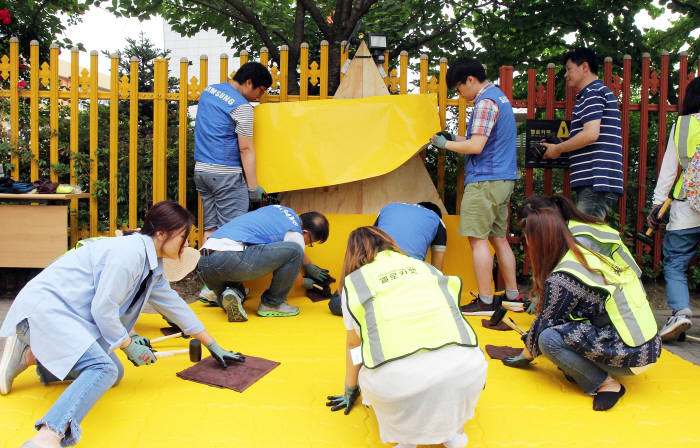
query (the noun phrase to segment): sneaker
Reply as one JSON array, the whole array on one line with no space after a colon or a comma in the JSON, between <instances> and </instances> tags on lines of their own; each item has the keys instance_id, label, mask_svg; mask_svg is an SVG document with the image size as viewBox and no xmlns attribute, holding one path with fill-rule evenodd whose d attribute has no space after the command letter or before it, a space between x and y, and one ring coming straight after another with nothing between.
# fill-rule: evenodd
<instances>
[{"instance_id":1,"label":"sneaker","mask_svg":"<svg viewBox=\"0 0 700 448\"><path fill-rule=\"evenodd\" d=\"M480 299L477 295L473 301L466 305L460 306L461 313L464 315L470 315L491 316L494 312L495 308L494 303L490 304L487 304L480 300Z\"/></svg>"},{"instance_id":2,"label":"sneaker","mask_svg":"<svg viewBox=\"0 0 700 448\"><path fill-rule=\"evenodd\" d=\"M687 313L687 309L677 310L672 316L670 316L666 323L659 332L659 336L663 342L670 342L678 340L680 335L690 328L692 324L690 317Z\"/></svg>"},{"instance_id":3,"label":"sneaker","mask_svg":"<svg viewBox=\"0 0 700 448\"><path fill-rule=\"evenodd\" d=\"M298 315L300 311L299 307L294 306L290 306L288 303L284 302L274 307L269 306L265 305L261 302L258 309L257 314L263 317L286 317Z\"/></svg>"},{"instance_id":4,"label":"sneaker","mask_svg":"<svg viewBox=\"0 0 700 448\"><path fill-rule=\"evenodd\" d=\"M511 300L507 298L505 292L494 295L494 302L497 297L501 299L502 306L510 311L517 312L523 312L529 306L529 301L522 295L524 294L519 294L516 298Z\"/></svg>"},{"instance_id":5,"label":"sneaker","mask_svg":"<svg viewBox=\"0 0 700 448\"><path fill-rule=\"evenodd\" d=\"M199 294L198 300L209 305L218 306L217 297L216 293L205 285L202 288Z\"/></svg>"},{"instance_id":6,"label":"sneaker","mask_svg":"<svg viewBox=\"0 0 700 448\"><path fill-rule=\"evenodd\" d=\"M230 322L244 322L248 320L247 314L243 306L242 306L244 298L243 293L237 289L229 287L224 290L222 294L222 308L226 311L228 320Z\"/></svg>"},{"instance_id":7,"label":"sneaker","mask_svg":"<svg viewBox=\"0 0 700 448\"><path fill-rule=\"evenodd\" d=\"M30 346L23 343L15 333L6 339L4 350L0 359L0 394L5 395L10 392L13 380L23 371L28 367L25 355Z\"/></svg>"}]
</instances>

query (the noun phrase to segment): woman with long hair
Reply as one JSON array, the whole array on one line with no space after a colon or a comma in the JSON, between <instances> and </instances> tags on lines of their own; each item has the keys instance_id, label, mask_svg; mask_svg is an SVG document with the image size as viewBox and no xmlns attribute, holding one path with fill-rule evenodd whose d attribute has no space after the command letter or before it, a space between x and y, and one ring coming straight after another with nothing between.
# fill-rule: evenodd
<instances>
[{"instance_id":1,"label":"woman with long hair","mask_svg":"<svg viewBox=\"0 0 700 448\"><path fill-rule=\"evenodd\" d=\"M658 213L671 192L672 199L668 221L663 243L664 269L667 302L673 313L659 332L663 342L677 341L680 335L692 326L692 312L690 306L687 273L691 261L695 255L700 241L700 214L691 208L682 187L682 176L676 181L679 164L684 173L690 160L700 148L700 78L696 78L688 84L679 116L671 131L654 192L652 208L647 218L648 225L657 229L662 225Z\"/></svg>"},{"instance_id":2,"label":"woman with long hair","mask_svg":"<svg viewBox=\"0 0 700 448\"><path fill-rule=\"evenodd\" d=\"M124 237L95 239L61 256L30 281L17 295L0 329L0 337L8 337L0 364L0 393L9 394L14 378L30 365L36 365L38 377L45 384L66 379L73 380L44 416L34 424L38 432L21 446L26 448L72 446L80 440L82 420L104 393L119 382L123 375L123 367L114 352L119 347L134 365L140 366L156 362L156 357L147 338L129 336L146 302L181 328L183 332L201 341L224 368L227 361L244 361L243 355L222 349L213 339L193 312L170 286L164 274L163 258L178 260L188 244L187 240L194 217L177 203L164 201L156 204L147 212L141 231Z\"/></svg>"},{"instance_id":3,"label":"woman with long hair","mask_svg":"<svg viewBox=\"0 0 700 448\"><path fill-rule=\"evenodd\" d=\"M487 366L483 353L478 347L475 333L459 311L461 280L457 277L448 277L429 264L405 255L387 233L376 227L360 227L350 234L343 267L344 285L341 304L347 335L345 394L327 397L334 411L344 408L347 415L361 391L364 404L371 406L377 417L381 439L386 443L396 443L401 447L442 443L449 448L465 447L468 440L464 430L465 423L473 417L476 404L485 383Z\"/></svg>"},{"instance_id":4,"label":"woman with long hair","mask_svg":"<svg viewBox=\"0 0 700 448\"><path fill-rule=\"evenodd\" d=\"M541 298L537 306L537 316L530 329L523 337L525 348L520 355L503 360L504 364L513 367L524 367L542 353L563 371L567 379L578 384L585 394L594 395L593 410L610 410L625 392L625 388L615 377L641 373L654 363L660 354L660 344L655 321L639 278L631 267L579 244L574 238L557 208L542 208L528 207L526 212L519 214L527 246L527 251L532 267L532 294Z\"/></svg>"}]
</instances>

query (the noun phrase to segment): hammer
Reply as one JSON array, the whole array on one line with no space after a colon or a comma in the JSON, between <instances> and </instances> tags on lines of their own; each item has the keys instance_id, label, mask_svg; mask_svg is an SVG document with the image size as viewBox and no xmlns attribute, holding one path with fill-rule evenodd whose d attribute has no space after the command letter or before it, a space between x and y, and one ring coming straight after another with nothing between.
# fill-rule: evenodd
<instances>
[{"instance_id":1,"label":"hammer","mask_svg":"<svg viewBox=\"0 0 700 448\"><path fill-rule=\"evenodd\" d=\"M160 358L189 353L190 360L193 362L199 362L202 357L201 340L193 339L189 343L189 348L187 349L173 350L169 351L155 352L155 357Z\"/></svg>"},{"instance_id":2,"label":"hammer","mask_svg":"<svg viewBox=\"0 0 700 448\"><path fill-rule=\"evenodd\" d=\"M183 336L183 332L179 332L169 335L160 337L149 340L151 344L172 338Z\"/></svg>"},{"instance_id":3,"label":"hammer","mask_svg":"<svg viewBox=\"0 0 700 448\"><path fill-rule=\"evenodd\" d=\"M652 247L654 244L654 240L650 237L654 230L652 227L649 227L644 234L643 232L637 232L636 238L642 242ZM671 198L667 198L658 213L657 218L660 219L662 218L673 200Z\"/></svg>"}]
</instances>

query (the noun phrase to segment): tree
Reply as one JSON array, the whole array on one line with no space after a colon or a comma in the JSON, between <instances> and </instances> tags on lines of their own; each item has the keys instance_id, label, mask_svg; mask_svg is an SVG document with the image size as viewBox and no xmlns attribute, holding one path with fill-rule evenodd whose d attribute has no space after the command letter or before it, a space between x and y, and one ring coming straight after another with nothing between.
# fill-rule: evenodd
<instances>
[{"instance_id":1,"label":"tree","mask_svg":"<svg viewBox=\"0 0 700 448\"><path fill-rule=\"evenodd\" d=\"M81 15L94 3L94 0L56 0L34 1L14 1L0 0L0 11L6 11L0 22L0 55L9 54L9 38L15 35L19 40L19 52L25 61L29 61L30 49L30 42L36 39L39 43L40 60L48 60L49 47L52 43L56 43L62 48L69 48L75 45L84 51L84 47L79 43L74 43L69 39L56 40L65 31L66 26L82 21ZM61 18L66 18L65 23Z\"/></svg>"}]
</instances>

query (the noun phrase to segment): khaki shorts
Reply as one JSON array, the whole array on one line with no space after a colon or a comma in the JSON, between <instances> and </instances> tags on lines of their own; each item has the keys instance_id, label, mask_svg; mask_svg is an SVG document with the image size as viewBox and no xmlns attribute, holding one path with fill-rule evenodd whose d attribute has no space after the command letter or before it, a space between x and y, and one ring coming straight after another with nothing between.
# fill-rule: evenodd
<instances>
[{"instance_id":1,"label":"khaki shorts","mask_svg":"<svg viewBox=\"0 0 700 448\"><path fill-rule=\"evenodd\" d=\"M514 188L515 180L496 180L470 183L465 186L461 204L460 219L460 235L482 239L487 239L491 237L505 237L507 231L508 209L509 200Z\"/></svg>"}]
</instances>

